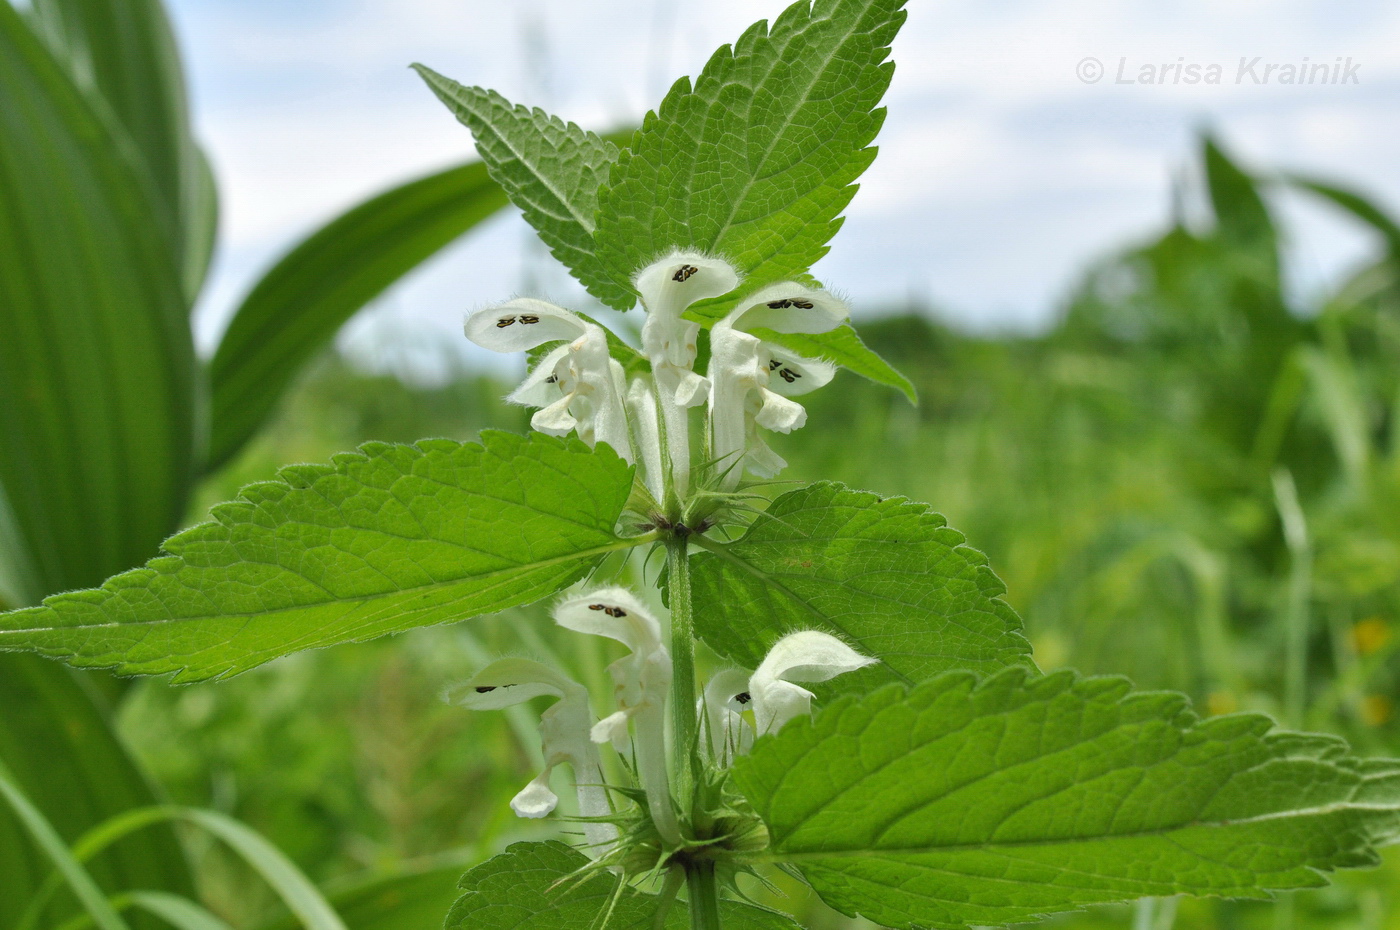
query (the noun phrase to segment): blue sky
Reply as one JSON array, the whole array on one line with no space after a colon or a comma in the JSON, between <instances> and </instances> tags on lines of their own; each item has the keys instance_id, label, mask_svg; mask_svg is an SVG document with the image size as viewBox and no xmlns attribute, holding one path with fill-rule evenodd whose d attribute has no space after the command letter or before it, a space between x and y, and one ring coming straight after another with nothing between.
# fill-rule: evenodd
<instances>
[{"instance_id":1,"label":"blue sky","mask_svg":"<svg viewBox=\"0 0 1400 930\"><path fill-rule=\"evenodd\" d=\"M895 72L881 152L818 274L851 296L859 314L918 297L951 318L978 328L1043 325L1087 262L1165 222L1173 179L1190 166L1196 131L1210 125L1250 165L1344 178L1400 212L1400 3L1299 0L1135 3L1071 0L1039 3L911 0L909 22L894 46ZM209 345L253 276L285 248L343 208L386 186L472 155L470 139L406 67L414 60L599 130L638 120L675 77L697 71L711 52L756 19L777 15L781 2L661 0L302 0L173 0L173 13L190 75L197 126L213 157L224 195L221 252L200 319L201 339ZM525 225L512 214L493 221L396 288L341 336L345 345L457 346L464 311L516 294L532 277L546 296L581 305L580 291L532 245ZM1311 204L1289 199L1283 212L1293 228L1299 294L1313 292L1372 247L1369 237ZM1299 86L1236 80L1241 59L1268 64L1331 63L1350 58L1358 83ZM1221 65L1221 83L1119 84L1150 64ZM1077 70L1086 57L1103 63L1104 76L1087 84Z\"/></svg>"}]
</instances>

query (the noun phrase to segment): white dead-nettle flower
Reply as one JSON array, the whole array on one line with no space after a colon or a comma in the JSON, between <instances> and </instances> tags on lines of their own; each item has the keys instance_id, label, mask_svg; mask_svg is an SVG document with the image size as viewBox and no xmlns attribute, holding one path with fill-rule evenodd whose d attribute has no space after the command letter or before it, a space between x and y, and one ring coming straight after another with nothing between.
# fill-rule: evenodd
<instances>
[{"instance_id":1,"label":"white dead-nettle flower","mask_svg":"<svg viewBox=\"0 0 1400 930\"><path fill-rule=\"evenodd\" d=\"M722 766L727 766L735 756L747 754L754 741L754 731L743 719L743 712L752 709L748 673L737 669L727 669L719 672L708 682L702 699L712 756Z\"/></svg>"},{"instance_id":2,"label":"white dead-nettle flower","mask_svg":"<svg viewBox=\"0 0 1400 930\"><path fill-rule=\"evenodd\" d=\"M508 658L492 663L467 682L449 691L447 700L475 710L498 710L546 695L559 699L541 714L540 733L545 766L542 772L512 799L511 808L522 818L543 818L555 809L558 799L548 786L552 770L565 761L572 767L578 794L580 814L585 817L603 817L612 813L604 786L597 747L591 739L592 716L587 688L550 667L528 659ZM583 824L588 845L596 849L617 839L616 826L602 822Z\"/></svg>"},{"instance_id":3,"label":"white dead-nettle flower","mask_svg":"<svg viewBox=\"0 0 1400 930\"><path fill-rule=\"evenodd\" d=\"M633 461L624 402L626 387L624 369L610 354L605 331L599 326L547 301L520 298L469 314L464 327L468 339L485 348L502 353L524 352L553 341L565 342L547 354L506 399L514 403L540 408L531 419L533 429L560 437L576 430L580 438L591 445L604 441L629 463Z\"/></svg>"},{"instance_id":4,"label":"white dead-nettle flower","mask_svg":"<svg viewBox=\"0 0 1400 930\"><path fill-rule=\"evenodd\" d=\"M615 683L618 710L593 726L591 736L595 743L611 742L619 752L625 752L629 744L628 725L633 727L632 749L639 781L647 796L652 817L662 838L671 843L680 842L680 832L670 795L665 741L665 706L672 675L671 656L662 641L661 626L649 610L630 591L619 587L608 587L569 597L558 604L552 612L556 622L567 629L611 638L625 645L631 652L607 667Z\"/></svg>"},{"instance_id":5,"label":"white dead-nettle flower","mask_svg":"<svg viewBox=\"0 0 1400 930\"><path fill-rule=\"evenodd\" d=\"M784 636L770 650L756 671L748 677L736 670L727 670L716 675L707 686L704 697L713 755L721 765L727 765L734 756L747 753L755 737L778 731L792 719L810 712L813 694L793 682L820 682L877 663L876 659L861 655L836 637L817 631L801 631ZM749 710L753 714L752 730L742 715Z\"/></svg>"},{"instance_id":6,"label":"white dead-nettle flower","mask_svg":"<svg viewBox=\"0 0 1400 930\"><path fill-rule=\"evenodd\" d=\"M719 296L732 290L739 284L739 276L727 262L694 251L674 251L636 274L634 284L648 313L641 333L643 349L652 367L672 464L672 480L678 494L685 495L689 479L689 439L685 409L705 402L710 386L706 379L694 371L699 324L681 318L686 309L697 301Z\"/></svg>"},{"instance_id":7,"label":"white dead-nettle flower","mask_svg":"<svg viewBox=\"0 0 1400 930\"><path fill-rule=\"evenodd\" d=\"M659 411L654 383L650 376L642 375L631 380L626 400L627 410L631 418L634 430L633 438L641 460L641 471L645 485L658 505L664 505L666 484L659 426Z\"/></svg>"},{"instance_id":8,"label":"white dead-nettle flower","mask_svg":"<svg viewBox=\"0 0 1400 930\"><path fill-rule=\"evenodd\" d=\"M850 315L845 303L827 292L788 282L766 287L747 298L710 330L712 354L709 367L712 456L725 476L724 486L733 488L746 470L762 477L773 477L786 463L763 442L757 428L786 433L805 425L807 411L791 398L827 384L835 374L835 366L822 360L804 359L751 333L762 328L779 333L823 333L836 328Z\"/></svg>"}]
</instances>

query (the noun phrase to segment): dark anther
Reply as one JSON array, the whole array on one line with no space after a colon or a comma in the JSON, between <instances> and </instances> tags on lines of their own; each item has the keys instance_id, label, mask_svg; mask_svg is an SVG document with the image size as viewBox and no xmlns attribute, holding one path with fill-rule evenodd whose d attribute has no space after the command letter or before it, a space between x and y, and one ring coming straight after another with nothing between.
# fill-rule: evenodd
<instances>
[{"instance_id":1,"label":"dark anther","mask_svg":"<svg viewBox=\"0 0 1400 930\"><path fill-rule=\"evenodd\" d=\"M513 324L516 318L512 315L511 317L499 318L496 324L497 328L504 328Z\"/></svg>"},{"instance_id":2,"label":"dark anther","mask_svg":"<svg viewBox=\"0 0 1400 930\"><path fill-rule=\"evenodd\" d=\"M496 686L479 686L475 688L476 693L483 694L491 692L496 690Z\"/></svg>"},{"instance_id":3,"label":"dark anther","mask_svg":"<svg viewBox=\"0 0 1400 930\"><path fill-rule=\"evenodd\" d=\"M793 306L795 302L789 299L778 299L780 300L769 301L766 306L771 309L783 309Z\"/></svg>"},{"instance_id":4,"label":"dark anther","mask_svg":"<svg viewBox=\"0 0 1400 930\"><path fill-rule=\"evenodd\" d=\"M698 267L687 264L680 267L673 275L673 281L679 283L683 283L699 271Z\"/></svg>"},{"instance_id":5,"label":"dark anther","mask_svg":"<svg viewBox=\"0 0 1400 930\"><path fill-rule=\"evenodd\" d=\"M590 604L588 609L595 611L602 611L606 609L606 605L599 603L597 604Z\"/></svg>"},{"instance_id":6,"label":"dark anther","mask_svg":"<svg viewBox=\"0 0 1400 930\"><path fill-rule=\"evenodd\" d=\"M783 368L779 373L782 378L788 383L793 383L798 378L802 376L788 368Z\"/></svg>"},{"instance_id":7,"label":"dark anther","mask_svg":"<svg viewBox=\"0 0 1400 930\"><path fill-rule=\"evenodd\" d=\"M540 317L531 315L523 315L519 317L519 321L523 324L534 324L539 323Z\"/></svg>"},{"instance_id":8,"label":"dark anther","mask_svg":"<svg viewBox=\"0 0 1400 930\"><path fill-rule=\"evenodd\" d=\"M552 384L557 383L559 379L557 375L552 374L545 379L545 383Z\"/></svg>"},{"instance_id":9,"label":"dark anther","mask_svg":"<svg viewBox=\"0 0 1400 930\"><path fill-rule=\"evenodd\" d=\"M791 301L792 306L802 309L813 309L814 305L812 302L805 300L795 299Z\"/></svg>"},{"instance_id":10,"label":"dark anther","mask_svg":"<svg viewBox=\"0 0 1400 930\"><path fill-rule=\"evenodd\" d=\"M770 359L769 370L772 371L778 369L783 363L778 359Z\"/></svg>"},{"instance_id":11,"label":"dark anther","mask_svg":"<svg viewBox=\"0 0 1400 930\"><path fill-rule=\"evenodd\" d=\"M746 705L751 702L752 698L748 691L738 693L734 696L734 700L741 705Z\"/></svg>"}]
</instances>

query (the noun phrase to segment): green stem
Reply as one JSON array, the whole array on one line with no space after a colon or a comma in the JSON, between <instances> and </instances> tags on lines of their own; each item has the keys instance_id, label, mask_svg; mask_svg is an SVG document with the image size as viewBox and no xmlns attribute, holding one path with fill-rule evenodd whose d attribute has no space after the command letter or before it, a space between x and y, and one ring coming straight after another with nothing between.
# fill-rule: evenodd
<instances>
[{"instance_id":1,"label":"green stem","mask_svg":"<svg viewBox=\"0 0 1400 930\"><path fill-rule=\"evenodd\" d=\"M697 741L695 654L688 544L686 538L673 538L668 544L669 601L671 620L671 652L673 675L671 695L675 766L678 783L678 796L683 800L683 809L688 811L696 782L695 759Z\"/></svg>"},{"instance_id":2,"label":"green stem","mask_svg":"<svg viewBox=\"0 0 1400 930\"><path fill-rule=\"evenodd\" d=\"M1285 652L1285 672L1284 703L1287 723L1294 728L1303 726L1306 709L1307 651L1310 629L1309 609L1311 597L1313 554L1305 517L1291 476L1286 470L1278 469L1273 476L1276 501L1290 558L1288 594L1284 618Z\"/></svg>"},{"instance_id":3,"label":"green stem","mask_svg":"<svg viewBox=\"0 0 1400 930\"><path fill-rule=\"evenodd\" d=\"M706 860L692 863L687 867L687 882L692 930L721 930L718 889L714 862Z\"/></svg>"}]
</instances>

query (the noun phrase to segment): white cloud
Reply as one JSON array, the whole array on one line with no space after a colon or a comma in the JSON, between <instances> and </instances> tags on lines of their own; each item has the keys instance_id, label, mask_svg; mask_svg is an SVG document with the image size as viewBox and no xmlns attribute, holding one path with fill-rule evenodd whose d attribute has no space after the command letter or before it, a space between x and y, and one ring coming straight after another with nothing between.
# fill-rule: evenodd
<instances>
[{"instance_id":1,"label":"white cloud","mask_svg":"<svg viewBox=\"0 0 1400 930\"><path fill-rule=\"evenodd\" d=\"M1086 262L1127 237L1146 234L1166 217L1171 177L1192 160L1195 129L1212 124L1251 164L1341 177L1400 206L1400 131L1392 117L1400 88L1400 7L1370 0L1218 3L1196 0L1143 5L1097 0L920 3L895 46L896 71L880 158L864 180L847 225L821 269L865 306L921 292L951 303L960 317L985 322L1043 320ZM469 139L406 67L418 59L457 79L496 87L510 96L598 128L636 119L675 76L696 71L717 45L732 40L754 19L778 14L784 1L562 0L316 0L302 4L224 0L177 0L176 12L203 132L224 182L225 250L200 324L206 345L249 278L285 246L335 213L380 188L470 154ZM463 305L500 298L521 285L523 225L515 217L497 222L400 288L384 312L414 326L454 334ZM1352 56L1362 63L1359 87L1236 86L1232 68L1242 54L1279 62ZM1308 220L1298 247L1305 279L1316 282L1353 259L1369 240L1313 209L1290 206L1285 216ZM1112 79L1120 57L1131 63L1220 62L1228 66L1223 85L1117 86ZM1074 68L1087 55L1101 59L1110 73L1096 85L1080 82Z\"/></svg>"}]
</instances>

